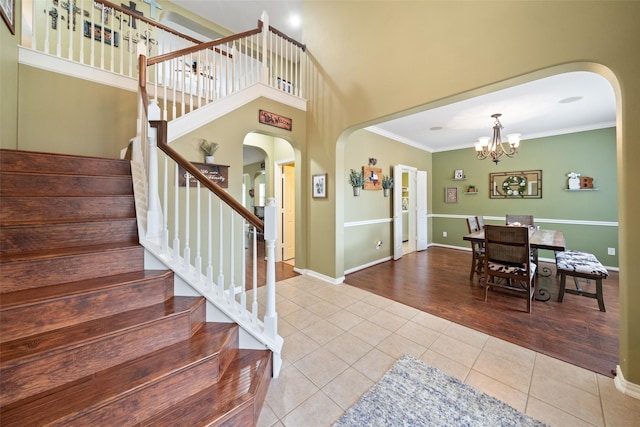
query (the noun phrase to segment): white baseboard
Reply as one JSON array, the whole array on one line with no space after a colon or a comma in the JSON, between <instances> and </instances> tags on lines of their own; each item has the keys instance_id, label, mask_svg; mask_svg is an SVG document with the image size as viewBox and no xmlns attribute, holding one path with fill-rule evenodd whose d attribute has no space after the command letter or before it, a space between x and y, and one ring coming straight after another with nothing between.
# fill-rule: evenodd
<instances>
[{"instance_id":1,"label":"white baseboard","mask_svg":"<svg viewBox=\"0 0 640 427\"><path fill-rule=\"evenodd\" d=\"M625 378L619 365L616 365L616 376L614 380L614 383L617 389L624 394L636 399L640 399L640 385L633 383L628 382Z\"/></svg>"}]
</instances>

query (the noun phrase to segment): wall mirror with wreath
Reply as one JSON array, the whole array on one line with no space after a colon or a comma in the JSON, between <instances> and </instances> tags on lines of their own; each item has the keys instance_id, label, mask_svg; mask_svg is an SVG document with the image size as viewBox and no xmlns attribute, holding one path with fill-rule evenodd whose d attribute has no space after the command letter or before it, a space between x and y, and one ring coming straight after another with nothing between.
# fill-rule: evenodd
<instances>
[{"instance_id":1,"label":"wall mirror with wreath","mask_svg":"<svg viewBox=\"0 0 640 427\"><path fill-rule=\"evenodd\" d=\"M490 198L497 198L501 199L508 198L542 198L542 170L531 170L527 171L516 171L493 173L489 173Z\"/></svg>"}]
</instances>

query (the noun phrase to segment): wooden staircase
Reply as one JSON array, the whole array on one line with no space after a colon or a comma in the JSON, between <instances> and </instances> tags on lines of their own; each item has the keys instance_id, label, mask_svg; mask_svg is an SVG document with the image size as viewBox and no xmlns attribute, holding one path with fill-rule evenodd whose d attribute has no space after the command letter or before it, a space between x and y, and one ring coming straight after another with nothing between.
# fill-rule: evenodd
<instances>
[{"instance_id":1,"label":"wooden staircase","mask_svg":"<svg viewBox=\"0 0 640 427\"><path fill-rule=\"evenodd\" d=\"M3 427L32 425L125 426L196 426L221 425L250 426L256 424L270 381L272 363L270 350L239 350L239 328L233 323L206 323L204 298L173 296L173 271L143 270L143 248L139 245L130 165L128 161L5 150L0 151L0 423Z\"/></svg>"}]
</instances>

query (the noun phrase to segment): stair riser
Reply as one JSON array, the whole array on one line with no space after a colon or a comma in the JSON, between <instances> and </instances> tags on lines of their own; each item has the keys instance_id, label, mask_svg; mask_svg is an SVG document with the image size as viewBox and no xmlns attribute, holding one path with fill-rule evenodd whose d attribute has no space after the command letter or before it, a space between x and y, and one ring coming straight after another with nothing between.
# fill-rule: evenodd
<instances>
[{"instance_id":1,"label":"stair riser","mask_svg":"<svg viewBox=\"0 0 640 427\"><path fill-rule=\"evenodd\" d=\"M42 153L12 150L0 150L0 171L5 172L13 171L22 172L71 174L74 175L130 175L131 171L130 166L130 162L126 160L82 157L69 155Z\"/></svg>"},{"instance_id":2,"label":"stair riser","mask_svg":"<svg viewBox=\"0 0 640 427\"><path fill-rule=\"evenodd\" d=\"M102 276L118 274L142 270L144 250L139 245L123 249L70 256L62 256L23 261L3 262L0 266L2 270L2 277L0 277L0 293L12 292L20 290L36 288L74 281L85 280Z\"/></svg>"},{"instance_id":3,"label":"stair riser","mask_svg":"<svg viewBox=\"0 0 640 427\"><path fill-rule=\"evenodd\" d=\"M134 359L189 338L194 323L202 324L205 317L204 308L206 304L200 303L194 311L174 315L104 336L97 334L84 343L73 348L68 348L63 351L56 350L39 354L38 357L18 363L2 369L2 375L0 379L2 405L8 405L12 403L80 379L99 371Z\"/></svg>"},{"instance_id":4,"label":"stair riser","mask_svg":"<svg viewBox=\"0 0 640 427\"><path fill-rule=\"evenodd\" d=\"M110 220L79 223L25 225L1 227L0 232L0 255L7 255L28 252L94 245L99 245L120 242L138 242L137 220L132 219Z\"/></svg>"},{"instance_id":5,"label":"stair riser","mask_svg":"<svg viewBox=\"0 0 640 427\"><path fill-rule=\"evenodd\" d=\"M90 408L86 412L57 421L50 426L66 426L70 425L89 426L115 426L134 425L148 418L158 412L166 409L186 398L193 395L211 385L214 379L218 377L218 357L213 357L206 361L157 383L131 393L114 402L96 409Z\"/></svg>"},{"instance_id":6,"label":"stair riser","mask_svg":"<svg viewBox=\"0 0 640 427\"><path fill-rule=\"evenodd\" d=\"M81 219L114 218L135 218L135 211L134 200L132 196L120 196L110 197L102 196L100 197L3 197L3 202L0 208L0 222L7 225L24 223L29 221L38 222L44 222Z\"/></svg>"},{"instance_id":7,"label":"stair riser","mask_svg":"<svg viewBox=\"0 0 640 427\"><path fill-rule=\"evenodd\" d=\"M108 177L94 176L54 175L44 174L26 174L8 173L2 172L0 186L0 196L17 196L27 194L34 196L54 195L69 196L80 196L88 194L95 195L130 195L134 192L131 177L123 176Z\"/></svg>"},{"instance_id":8,"label":"stair riser","mask_svg":"<svg viewBox=\"0 0 640 427\"><path fill-rule=\"evenodd\" d=\"M165 301L168 296L165 286L165 280L162 276L154 279L137 283L128 283L123 285L85 294L69 295L59 298L25 306L21 306L0 311L0 333L1 341L5 342L26 336L33 335L83 322L108 316L121 312L128 311ZM38 322L33 321L38 318Z\"/></svg>"}]
</instances>

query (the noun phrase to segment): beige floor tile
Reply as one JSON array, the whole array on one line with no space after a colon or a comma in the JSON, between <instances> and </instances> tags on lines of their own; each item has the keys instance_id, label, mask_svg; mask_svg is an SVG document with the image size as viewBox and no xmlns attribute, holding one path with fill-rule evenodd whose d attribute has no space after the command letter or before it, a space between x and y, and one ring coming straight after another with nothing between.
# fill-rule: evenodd
<instances>
[{"instance_id":1,"label":"beige floor tile","mask_svg":"<svg viewBox=\"0 0 640 427\"><path fill-rule=\"evenodd\" d=\"M381 309L384 309L388 307L394 303L395 302L391 300L375 294L372 293L362 298L362 301L377 307Z\"/></svg>"},{"instance_id":2,"label":"beige floor tile","mask_svg":"<svg viewBox=\"0 0 640 427\"><path fill-rule=\"evenodd\" d=\"M377 382L390 368L396 360L390 356L374 348L368 353L351 366L373 381Z\"/></svg>"},{"instance_id":3,"label":"beige floor tile","mask_svg":"<svg viewBox=\"0 0 640 427\"><path fill-rule=\"evenodd\" d=\"M534 368L534 372L551 377L559 381L561 381L597 396L599 395L598 385L595 373L560 360L552 358L541 353L536 359Z\"/></svg>"},{"instance_id":4,"label":"beige floor tile","mask_svg":"<svg viewBox=\"0 0 640 427\"><path fill-rule=\"evenodd\" d=\"M527 398L527 393L516 389L498 380L472 369L467 377L465 383L480 391L481 391L506 403L512 407L522 412L524 412L526 408Z\"/></svg>"},{"instance_id":5,"label":"beige floor tile","mask_svg":"<svg viewBox=\"0 0 640 427\"><path fill-rule=\"evenodd\" d=\"M471 369L471 368L455 361L439 353L429 350L427 350L419 359L430 365L463 382L465 381Z\"/></svg>"},{"instance_id":6,"label":"beige floor tile","mask_svg":"<svg viewBox=\"0 0 640 427\"><path fill-rule=\"evenodd\" d=\"M390 306L386 308L386 312L387 311L408 320L416 316L421 311L411 307L397 302L393 302Z\"/></svg>"},{"instance_id":7,"label":"beige floor tile","mask_svg":"<svg viewBox=\"0 0 640 427\"><path fill-rule=\"evenodd\" d=\"M295 327L301 330L318 322L321 318L318 316L305 309L301 309L282 317L288 321Z\"/></svg>"},{"instance_id":8,"label":"beige floor tile","mask_svg":"<svg viewBox=\"0 0 640 427\"><path fill-rule=\"evenodd\" d=\"M461 325L452 322L444 329L443 334L456 339L460 341L478 348L483 348L489 337L487 334L483 333Z\"/></svg>"},{"instance_id":9,"label":"beige floor tile","mask_svg":"<svg viewBox=\"0 0 640 427\"><path fill-rule=\"evenodd\" d=\"M320 348L294 363L298 369L317 386L321 388L349 367L348 364L334 354L324 349Z\"/></svg>"},{"instance_id":10,"label":"beige floor tile","mask_svg":"<svg viewBox=\"0 0 640 427\"><path fill-rule=\"evenodd\" d=\"M278 333L281 337L286 338L291 335L299 331L293 325L284 318L279 318L278 321Z\"/></svg>"},{"instance_id":11,"label":"beige floor tile","mask_svg":"<svg viewBox=\"0 0 640 427\"><path fill-rule=\"evenodd\" d=\"M395 333L411 340L427 348L429 348L432 344L441 334L433 330L412 321L408 321L398 329Z\"/></svg>"},{"instance_id":12,"label":"beige floor tile","mask_svg":"<svg viewBox=\"0 0 640 427\"><path fill-rule=\"evenodd\" d=\"M324 318L328 316L341 310L341 307L340 307L325 300L321 300L313 305L307 307L307 310L315 314L321 318Z\"/></svg>"},{"instance_id":13,"label":"beige floor tile","mask_svg":"<svg viewBox=\"0 0 640 427\"><path fill-rule=\"evenodd\" d=\"M353 304L359 300L349 295L342 293L338 292L333 288L327 288L315 293L315 295L323 300L342 308L346 307Z\"/></svg>"},{"instance_id":14,"label":"beige floor tile","mask_svg":"<svg viewBox=\"0 0 640 427\"><path fill-rule=\"evenodd\" d=\"M352 334L346 332L325 345L323 348L327 349L350 365L354 364L359 359L369 352L373 347Z\"/></svg>"},{"instance_id":15,"label":"beige floor tile","mask_svg":"<svg viewBox=\"0 0 640 427\"><path fill-rule=\"evenodd\" d=\"M357 300L361 300L372 294L369 292L343 283L335 287L336 291L344 295L348 295Z\"/></svg>"},{"instance_id":16,"label":"beige floor tile","mask_svg":"<svg viewBox=\"0 0 640 427\"><path fill-rule=\"evenodd\" d=\"M426 351L426 347L420 345L406 338L396 334L392 334L386 338L376 346L376 348L396 359L400 358L406 354L412 355L413 357L418 358Z\"/></svg>"},{"instance_id":17,"label":"beige floor tile","mask_svg":"<svg viewBox=\"0 0 640 427\"><path fill-rule=\"evenodd\" d=\"M423 312L419 312L411 319L413 322L437 332L442 332L448 327L451 322L428 313Z\"/></svg>"},{"instance_id":18,"label":"beige floor tile","mask_svg":"<svg viewBox=\"0 0 640 427\"><path fill-rule=\"evenodd\" d=\"M345 308L345 309L365 319L367 319L381 312L381 309L373 305L367 303L363 301L359 301Z\"/></svg>"},{"instance_id":19,"label":"beige floor tile","mask_svg":"<svg viewBox=\"0 0 640 427\"><path fill-rule=\"evenodd\" d=\"M533 367L537 353L533 351L494 337L489 337L483 348L484 351L500 356L509 361L531 367Z\"/></svg>"},{"instance_id":20,"label":"beige floor tile","mask_svg":"<svg viewBox=\"0 0 640 427\"><path fill-rule=\"evenodd\" d=\"M278 378L272 378L265 400L275 415L282 420L284 416L297 407L311 396L319 391L318 387L293 365L290 365L282 369Z\"/></svg>"},{"instance_id":21,"label":"beige floor tile","mask_svg":"<svg viewBox=\"0 0 640 427\"><path fill-rule=\"evenodd\" d=\"M289 300L283 299L276 299L276 309L280 317L284 317L292 313L302 309L302 307L295 303Z\"/></svg>"},{"instance_id":22,"label":"beige floor tile","mask_svg":"<svg viewBox=\"0 0 640 427\"><path fill-rule=\"evenodd\" d=\"M319 391L301 404L287 415L282 421L285 427L327 427L334 423L342 414L343 410L324 393Z\"/></svg>"},{"instance_id":23,"label":"beige floor tile","mask_svg":"<svg viewBox=\"0 0 640 427\"><path fill-rule=\"evenodd\" d=\"M404 318L389 312L385 310L386 311L381 311L375 315L368 318L369 321L392 332L394 332L406 323L407 323L407 319Z\"/></svg>"},{"instance_id":24,"label":"beige floor tile","mask_svg":"<svg viewBox=\"0 0 640 427\"><path fill-rule=\"evenodd\" d=\"M311 306L323 300L315 295L308 293L304 293L306 294L301 294L294 297L289 300L293 302L306 309Z\"/></svg>"},{"instance_id":25,"label":"beige floor tile","mask_svg":"<svg viewBox=\"0 0 640 427\"><path fill-rule=\"evenodd\" d=\"M350 333L358 337L365 342L373 346L378 344L392 333L388 330L381 327L369 321L365 320L349 330Z\"/></svg>"},{"instance_id":26,"label":"beige floor tile","mask_svg":"<svg viewBox=\"0 0 640 427\"><path fill-rule=\"evenodd\" d=\"M528 401L527 408L524 412L528 415L553 427L593 427L593 425L544 402L532 397L530 397ZM610 426L617 426L615 423Z\"/></svg>"},{"instance_id":27,"label":"beige floor tile","mask_svg":"<svg viewBox=\"0 0 640 427\"><path fill-rule=\"evenodd\" d=\"M338 336L344 333L342 329L335 325L325 320L319 320L319 321L303 329L302 331L311 338L319 344L324 345Z\"/></svg>"},{"instance_id":28,"label":"beige floor tile","mask_svg":"<svg viewBox=\"0 0 640 427\"><path fill-rule=\"evenodd\" d=\"M348 368L328 384L322 389L330 398L344 410L349 408L367 391L372 387L375 383L360 372L353 368Z\"/></svg>"},{"instance_id":29,"label":"beige floor tile","mask_svg":"<svg viewBox=\"0 0 640 427\"><path fill-rule=\"evenodd\" d=\"M284 342L281 356L291 362L295 362L303 357L316 350L321 346L319 344L302 332L296 332L288 337Z\"/></svg>"},{"instance_id":30,"label":"beige floor tile","mask_svg":"<svg viewBox=\"0 0 640 427\"><path fill-rule=\"evenodd\" d=\"M349 311L345 310L341 310L327 317L326 320L346 331L350 330L351 328L365 320L363 318Z\"/></svg>"},{"instance_id":31,"label":"beige floor tile","mask_svg":"<svg viewBox=\"0 0 640 427\"><path fill-rule=\"evenodd\" d=\"M556 379L535 369L531 381L530 396L538 399L546 403L562 410L580 419L599 427L604 427L603 413L601 407L600 398L588 392Z\"/></svg>"},{"instance_id":32,"label":"beige floor tile","mask_svg":"<svg viewBox=\"0 0 640 427\"><path fill-rule=\"evenodd\" d=\"M624 394L616 389L613 379L601 375L597 375L597 379L599 387L606 425L609 426L621 426L623 427L640 426L640 400Z\"/></svg>"},{"instance_id":33,"label":"beige floor tile","mask_svg":"<svg viewBox=\"0 0 640 427\"><path fill-rule=\"evenodd\" d=\"M264 402L257 423L257 427L269 427L273 425L277 422L279 422L278 418L268 404L268 403Z\"/></svg>"},{"instance_id":34,"label":"beige floor tile","mask_svg":"<svg viewBox=\"0 0 640 427\"><path fill-rule=\"evenodd\" d=\"M533 369L533 363L528 366L517 363L498 355L482 350L472 368L472 369L524 393L528 392Z\"/></svg>"},{"instance_id":35,"label":"beige floor tile","mask_svg":"<svg viewBox=\"0 0 640 427\"><path fill-rule=\"evenodd\" d=\"M452 359L459 363L469 367L472 367L479 354L482 349L479 348L445 335L442 335L437 338L429 348L429 349L439 353Z\"/></svg>"}]
</instances>

